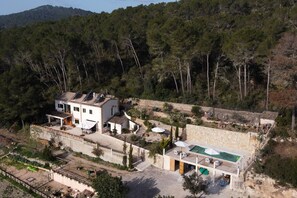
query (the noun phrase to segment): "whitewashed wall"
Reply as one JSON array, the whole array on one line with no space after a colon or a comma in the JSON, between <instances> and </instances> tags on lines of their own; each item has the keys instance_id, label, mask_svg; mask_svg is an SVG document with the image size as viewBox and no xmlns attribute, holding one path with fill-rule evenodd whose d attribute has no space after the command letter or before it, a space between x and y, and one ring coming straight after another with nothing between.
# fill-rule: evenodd
<instances>
[{"instance_id":1,"label":"whitewashed wall","mask_svg":"<svg viewBox=\"0 0 297 198\"><path fill-rule=\"evenodd\" d=\"M67 186L71 187L72 189L76 189L82 192L85 190L90 190L88 191L94 192L94 189L90 186L73 179L70 178L61 174L52 171L51 174L53 180Z\"/></svg>"}]
</instances>

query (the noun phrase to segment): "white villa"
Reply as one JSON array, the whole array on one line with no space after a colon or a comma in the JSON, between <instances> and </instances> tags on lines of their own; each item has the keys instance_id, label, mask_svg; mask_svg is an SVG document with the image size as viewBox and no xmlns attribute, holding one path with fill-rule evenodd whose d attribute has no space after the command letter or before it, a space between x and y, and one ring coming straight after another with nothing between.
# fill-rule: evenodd
<instances>
[{"instance_id":1,"label":"white villa","mask_svg":"<svg viewBox=\"0 0 297 198\"><path fill-rule=\"evenodd\" d=\"M87 94L68 92L64 93L55 99L55 109L56 111L46 115L48 118L48 122L50 123L54 120L59 120L60 126L69 125L74 127L78 127L86 131L97 131L102 133L104 127L108 127L108 122L115 114L119 113L119 102L116 98L102 94L97 94L91 91ZM119 130L118 133L122 133Z\"/></svg>"}]
</instances>

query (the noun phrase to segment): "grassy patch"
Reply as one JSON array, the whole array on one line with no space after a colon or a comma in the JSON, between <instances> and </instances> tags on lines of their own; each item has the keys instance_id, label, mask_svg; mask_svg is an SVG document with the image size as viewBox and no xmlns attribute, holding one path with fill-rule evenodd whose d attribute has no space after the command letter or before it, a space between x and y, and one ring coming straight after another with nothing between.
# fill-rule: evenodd
<instances>
[{"instance_id":1,"label":"grassy patch","mask_svg":"<svg viewBox=\"0 0 297 198\"><path fill-rule=\"evenodd\" d=\"M7 157L6 157L2 159L1 160L0 162L8 166L13 166L18 170L20 170L26 168L27 166L15 160L13 160Z\"/></svg>"}]
</instances>

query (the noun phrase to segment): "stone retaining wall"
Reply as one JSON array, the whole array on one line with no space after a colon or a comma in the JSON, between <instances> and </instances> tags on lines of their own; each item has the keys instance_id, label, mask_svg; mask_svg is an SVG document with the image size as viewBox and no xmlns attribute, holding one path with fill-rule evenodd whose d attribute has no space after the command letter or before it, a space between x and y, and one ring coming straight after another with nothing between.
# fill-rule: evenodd
<instances>
[{"instance_id":1,"label":"stone retaining wall","mask_svg":"<svg viewBox=\"0 0 297 198\"><path fill-rule=\"evenodd\" d=\"M34 138L38 138L50 141L52 139L57 143L61 142L62 143L64 147L68 147L75 152L80 152L84 154L93 157L97 157L92 153L94 149L94 148L98 148L98 144L89 140L73 135L60 131L48 128L35 125L31 125L30 128L30 132L32 137ZM121 153L117 151L112 150L112 149L99 146L100 149L102 149L104 154L100 158L106 161L118 164L122 164L123 153Z\"/></svg>"},{"instance_id":2,"label":"stone retaining wall","mask_svg":"<svg viewBox=\"0 0 297 198\"><path fill-rule=\"evenodd\" d=\"M199 144L206 145L210 145L216 147L223 148L227 148L231 150L237 151L241 151L250 153L254 153L256 149L259 145L260 143L257 138L258 134L251 132L246 133L236 132L225 130L205 127L201 126L193 125L188 124L186 127L187 135L187 139L191 141L197 142Z\"/></svg>"},{"instance_id":3,"label":"stone retaining wall","mask_svg":"<svg viewBox=\"0 0 297 198\"><path fill-rule=\"evenodd\" d=\"M72 150L76 152L80 152L84 154L93 157L97 157L92 153L93 149L98 147L96 143L78 136L73 135L60 131L40 126L34 125L30 125L30 131L32 138L38 138L50 141L53 139L56 143L61 142L64 147L68 147L72 149ZM142 159L150 163L159 168L163 168L163 155L156 155L156 163L153 158L149 158L149 151L143 148L139 147L135 145L132 145L133 149L133 156L139 158L137 159ZM99 146L100 149L102 149L104 153L100 158L106 161L122 165L122 162L124 154L118 151L113 150L105 147ZM107 139L108 139L115 144L122 146L125 142L105 134L101 134ZM127 142L127 153L129 150L129 145Z\"/></svg>"}]
</instances>

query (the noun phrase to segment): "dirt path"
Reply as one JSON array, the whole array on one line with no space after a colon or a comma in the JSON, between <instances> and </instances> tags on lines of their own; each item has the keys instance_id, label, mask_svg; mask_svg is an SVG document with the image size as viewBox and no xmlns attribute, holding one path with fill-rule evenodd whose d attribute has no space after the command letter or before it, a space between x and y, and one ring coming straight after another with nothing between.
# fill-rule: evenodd
<instances>
[{"instance_id":1,"label":"dirt path","mask_svg":"<svg viewBox=\"0 0 297 198\"><path fill-rule=\"evenodd\" d=\"M75 162L73 163L82 162L84 164L88 164L88 165L96 167L102 169L106 170L112 174L114 176L122 176L128 174L129 174L129 172L124 170L120 170L112 167L90 161L82 158L71 155L70 155L65 158L68 160L70 160L69 164L70 163Z\"/></svg>"}]
</instances>

